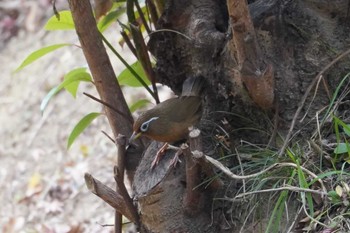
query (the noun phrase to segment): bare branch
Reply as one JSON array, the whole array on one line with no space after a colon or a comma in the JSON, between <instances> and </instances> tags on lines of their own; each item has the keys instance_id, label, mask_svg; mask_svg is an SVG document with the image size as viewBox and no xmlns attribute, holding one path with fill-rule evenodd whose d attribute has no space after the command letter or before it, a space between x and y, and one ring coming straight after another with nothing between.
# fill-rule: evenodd
<instances>
[{"instance_id":1,"label":"bare branch","mask_svg":"<svg viewBox=\"0 0 350 233\"><path fill-rule=\"evenodd\" d=\"M137 224L138 223L138 219L137 215L135 216L128 207L125 201L124 200L122 195L116 192L112 189L102 183L91 175L87 173L86 173L84 177L85 178L85 182L89 190L107 203L123 215L125 216L131 221Z\"/></svg>"},{"instance_id":2,"label":"bare branch","mask_svg":"<svg viewBox=\"0 0 350 233\"><path fill-rule=\"evenodd\" d=\"M127 105L120 87L118 83L110 61L107 54L97 27L89 0L69 0L69 6L71 10L77 34L81 44L82 49L93 77L96 88L103 102L110 104L112 108L118 110L118 114L110 108L104 108L115 137L120 133L121 134L129 136L132 132L132 117ZM120 114L121 112L126 114L126 117L122 117Z\"/></svg>"}]
</instances>

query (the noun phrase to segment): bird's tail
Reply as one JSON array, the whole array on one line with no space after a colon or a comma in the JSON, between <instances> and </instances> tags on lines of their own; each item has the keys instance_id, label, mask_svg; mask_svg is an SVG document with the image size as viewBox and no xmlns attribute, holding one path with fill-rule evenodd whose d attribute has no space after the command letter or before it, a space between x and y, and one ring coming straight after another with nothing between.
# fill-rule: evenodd
<instances>
[{"instance_id":1,"label":"bird's tail","mask_svg":"<svg viewBox=\"0 0 350 233\"><path fill-rule=\"evenodd\" d=\"M183 84L182 92L182 96L200 96L204 88L204 83L205 81L203 76L196 76L194 77L190 77L185 80Z\"/></svg>"}]
</instances>

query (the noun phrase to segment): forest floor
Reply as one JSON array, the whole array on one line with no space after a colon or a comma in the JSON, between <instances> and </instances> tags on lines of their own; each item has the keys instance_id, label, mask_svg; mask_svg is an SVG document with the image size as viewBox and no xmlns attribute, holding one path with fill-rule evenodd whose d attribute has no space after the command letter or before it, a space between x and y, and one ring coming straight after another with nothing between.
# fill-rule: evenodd
<instances>
[{"instance_id":1,"label":"forest floor","mask_svg":"<svg viewBox=\"0 0 350 233\"><path fill-rule=\"evenodd\" d=\"M67 138L72 129L82 117L91 112L100 112L102 109L100 105L82 94L82 90L96 96L96 92L90 83L80 87L76 99L63 90L52 99L43 113L39 110L41 102L50 89L57 85L62 81L64 74L75 68L87 66L81 50L72 46L61 48L37 61L17 73L13 72L31 52L43 47L59 43L79 44L75 31L54 31L48 32L41 29L43 25L52 14L52 7L42 4L49 1L29 1L25 3L17 2L18 6L6 11L6 5L10 1L5 1L0 9L6 16L0 18L2 37L0 47L1 84L0 89L0 167L0 231L5 233L20 232L112 232L114 227L102 225L108 224L112 225L114 221L114 210L87 190L84 181L84 172L92 173L96 178L113 188L113 166L116 160L115 145L102 134L101 129L112 135L107 120L103 117L98 117L67 151ZM118 61L112 60L116 73L125 69ZM18 15L13 26L6 17L14 12ZM35 19L30 30L25 24L32 13ZM7 31L6 26L8 21L10 27ZM115 44L118 38L113 38ZM32 7L38 11L33 12Z\"/></svg>"}]
</instances>

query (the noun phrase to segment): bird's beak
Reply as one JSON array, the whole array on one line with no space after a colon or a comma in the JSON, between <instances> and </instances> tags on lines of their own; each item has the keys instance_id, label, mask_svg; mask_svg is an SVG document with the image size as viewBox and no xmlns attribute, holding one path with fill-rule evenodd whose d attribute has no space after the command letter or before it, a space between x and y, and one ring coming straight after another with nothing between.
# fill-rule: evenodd
<instances>
[{"instance_id":1,"label":"bird's beak","mask_svg":"<svg viewBox=\"0 0 350 233\"><path fill-rule=\"evenodd\" d=\"M140 132L138 133L134 131L130 138L129 139L129 144L133 141L140 137L142 134L142 132Z\"/></svg>"}]
</instances>

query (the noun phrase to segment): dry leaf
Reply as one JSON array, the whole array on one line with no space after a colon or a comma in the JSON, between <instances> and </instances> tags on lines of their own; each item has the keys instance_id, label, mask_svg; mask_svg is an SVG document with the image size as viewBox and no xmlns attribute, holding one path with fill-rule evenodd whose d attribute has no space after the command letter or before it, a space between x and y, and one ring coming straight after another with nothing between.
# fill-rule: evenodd
<instances>
[{"instance_id":1,"label":"dry leaf","mask_svg":"<svg viewBox=\"0 0 350 233\"><path fill-rule=\"evenodd\" d=\"M40 173L36 172L30 177L30 178L28 182L26 193L26 196L31 196L35 193L37 193L41 191L42 189L42 177Z\"/></svg>"},{"instance_id":2,"label":"dry leaf","mask_svg":"<svg viewBox=\"0 0 350 233\"><path fill-rule=\"evenodd\" d=\"M95 15L97 20L99 20L99 18L107 14L110 9L111 9L113 5L113 1L111 0L95 0Z\"/></svg>"},{"instance_id":3,"label":"dry leaf","mask_svg":"<svg viewBox=\"0 0 350 233\"><path fill-rule=\"evenodd\" d=\"M342 197L343 193L343 190L341 186L337 185L335 189L336 192L339 197Z\"/></svg>"}]
</instances>

